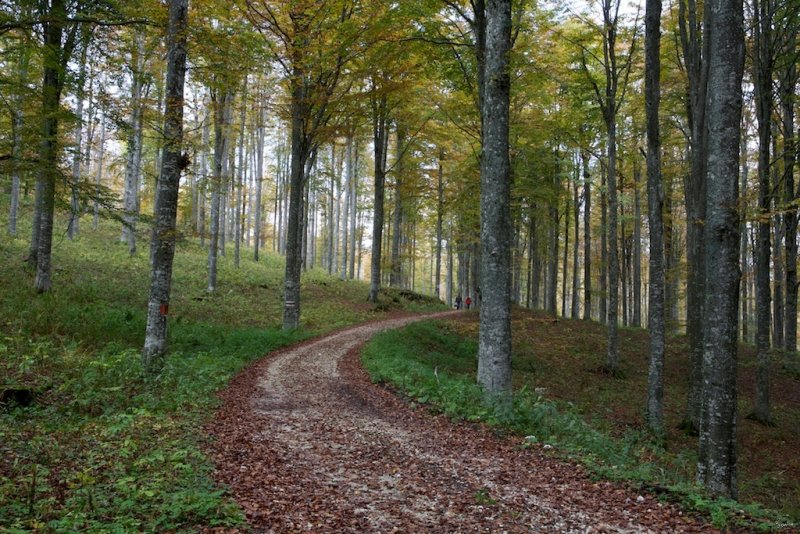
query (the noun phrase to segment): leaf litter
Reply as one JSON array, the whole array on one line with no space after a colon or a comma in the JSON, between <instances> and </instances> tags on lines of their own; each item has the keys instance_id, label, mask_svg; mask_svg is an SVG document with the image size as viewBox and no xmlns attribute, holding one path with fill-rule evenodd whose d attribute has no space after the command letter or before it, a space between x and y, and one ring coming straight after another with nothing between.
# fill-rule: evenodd
<instances>
[{"instance_id":1,"label":"leaf litter","mask_svg":"<svg viewBox=\"0 0 800 534\"><path fill-rule=\"evenodd\" d=\"M209 446L217 480L226 485L245 512L250 529L255 532L564 532L568 533L715 532L703 519L681 511L678 507L618 483L592 480L581 466L555 458L540 445L521 446L525 438L502 436L482 425L453 422L418 405L409 405L385 388L372 384L359 363L359 350L374 333L429 316L392 318L346 329L268 355L237 376L220 395L222 404L207 429L214 439Z\"/></svg>"}]
</instances>

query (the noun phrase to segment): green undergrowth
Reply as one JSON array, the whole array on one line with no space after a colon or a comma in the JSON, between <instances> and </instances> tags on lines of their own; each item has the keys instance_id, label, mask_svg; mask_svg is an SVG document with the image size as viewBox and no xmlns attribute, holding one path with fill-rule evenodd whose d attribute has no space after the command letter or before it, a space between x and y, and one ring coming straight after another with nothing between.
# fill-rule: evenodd
<instances>
[{"instance_id":1,"label":"green undergrowth","mask_svg":"<svg viewBox=\"0 0 800 534\"><path fill-rule=\"evenodd\" d=\"M303 275L301 328L288 334L280 329L283 259L268 253L256 264L251 251L243 248L240 268L234 267L232 246L220 260L218 290L211 295L206 292L206 251L194 241L184 240L178 245L170 306L169 353L162 374L147 379L142 371L139 352L143 343L149 271L147 242L142 238L134 257L120 241L118 224L106 220L96 232L84 221L81 237L72 243L58 231L54 241L53 290L41 296L32 291L33 274L23 261L27 251L28 219L23 219L19 238L0 240L0 395L0 532L194 532L203 527L239 526L244 519L241 510L212 479L212 465L202 451L206 443L202 429L218 403L215 393L246 365L274 349L343 326L383 317L386 311L442 309L440 304L382 294L384 310L366 302L367 284L330 277L316 268Z\"/></svg>"},{"instance_id":2,"label":"green undergrowth","mask_svg":"<svg viewBox=\"0 0 800 534\"><path fill-rule=\"evenodd\" d=\"M600 425L592 424L571 403L549 400L528 384L515 391L511 406L488 401L474 379L477 369L477 340L454 329L446 321L425 321L412 324L402 329L380 333L364 349L362 360L373 381L391 385L412 402L427 405L433 412L442 413L455 420L481 422L496 428L501 432L512 432L522 437L523 446L543 445L562 457L580 462L596 477L627 482L635 487L653 490L663 498L680 502L688 509L702 513L721 529L736 527L767 531L780 530L791 523L759 506L708 498L699 487L678 477L694 459L665 451L659 439L645 432L632 430L620 435L611 435ZM531 365L522 358L515 357L511 366ZM678 464L684 464L684 469L672 469Z\"/></svg>"}]
</instances>

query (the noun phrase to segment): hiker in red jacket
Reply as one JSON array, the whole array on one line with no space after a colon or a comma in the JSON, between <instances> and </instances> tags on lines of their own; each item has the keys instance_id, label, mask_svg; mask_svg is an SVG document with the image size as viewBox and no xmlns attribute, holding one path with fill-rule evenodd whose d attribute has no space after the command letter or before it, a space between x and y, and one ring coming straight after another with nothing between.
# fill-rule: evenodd
<instances>
[{"instance_id":1,"label":"hiker in red jacket","mask_svg":"<svg viewBox=\"0 0 800 534\"><path fill-rule=\"evenodd\" d=\"M472 302L472 300L470 296L467 296L464 302L466 306L466 309L469 310Z\"/></svg>"}]
</instances>

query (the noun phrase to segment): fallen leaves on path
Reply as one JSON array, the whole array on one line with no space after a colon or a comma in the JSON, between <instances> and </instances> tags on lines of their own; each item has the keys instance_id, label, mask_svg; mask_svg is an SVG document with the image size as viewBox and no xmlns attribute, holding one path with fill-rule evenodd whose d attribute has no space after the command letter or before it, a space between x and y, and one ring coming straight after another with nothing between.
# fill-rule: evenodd
<instances>
[{"instance_id":1,"label":"fallen leaves on path","mask_svg":"<svg viewBox=\"0 0 800 534\"><path fill-rule=\"evenodd\" d=\"M216 479L229 486L255 532L713 532L709 526L648 494L641 495L619 484L591 480L580 466L559 461L537 446L525 447L521 437L502 437L481 425L455 424L420 407L410 407L387 390L371 383L359 363L359 348L378 330L400 327L414 318L399 318L355 327L271 354L238 376L221 395L222 405L208 429L214 438L210 453L216 464Z\"/></svg>"}]
</instances>

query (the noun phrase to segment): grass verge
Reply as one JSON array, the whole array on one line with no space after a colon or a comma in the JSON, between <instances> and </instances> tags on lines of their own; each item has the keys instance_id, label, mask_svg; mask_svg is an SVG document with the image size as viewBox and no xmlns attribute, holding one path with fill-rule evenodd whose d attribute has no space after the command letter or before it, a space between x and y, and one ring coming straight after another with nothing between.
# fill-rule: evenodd
<instances>
[{"instance_id":1,"label":"grass verge","mask_svg":"<svg viewBox=\"0 0 800 534\"><path fill-rule=\"evenodd\" d=\"M0 462L0 532L196 532L201 527L241 525L243 512L213 480L211 464L203 453L202 427L218 403L216 394L244 366L276 348L347 325L383 317L386 311L442 309L439 303L387 293L381 296L380 307L366 303L367 284L341 280L314 268L303 276L301 330L287 334L280 329L283 260L267 253L257 264L244 249L240 268L235 268L231 257L220 257L218 290L212 295L205 292L206 251L190 241L180 242L176 258L169 335L170 352L163 371L156 379L144 379L140 361L149 278L148 243L143 238L134 257L118 242L119 228L106 220L96 232L84 225L80 238L72 242L57 234L54 244L53 291L39 296L33 290L33 273L22 261L28 251L25 238L0 240ZM20 236L28 235L29 218L23 218Z\"/></svg>"},{"instance_id":2,"label":"grass verge","mask_svg":"<svg viewBox=\"0 0 800 534\"><path fill-rule=\"evenodd\" d=\"M551 447L559 454L584 463L595 476L629 482L635 486L660 490L665 499L678 500L689 509L705 513L718 528L736 527L764 531L773 531L792 526L788 520L760 506L708 498L700 488L675 475L685 470L669 468L677 463L693 462L691 457L668 452L650 434L631 430L615 436L588 422L572 403L548 400L534 388L523 386L516 390L511 409L503 409L486 402L474 379L477 367L477 343L474 337L464 336L462 331L454 329L452 323L443 321L428 321L412 324L402 329L379 334L364 349L362 360L373 381L390 384L417 403L421 403L456 420L479 421L526 436L526 442L532 444L539 442ZM529 365L522 358L515 357L514 366Z\"/></svg>"}]
</instances>

